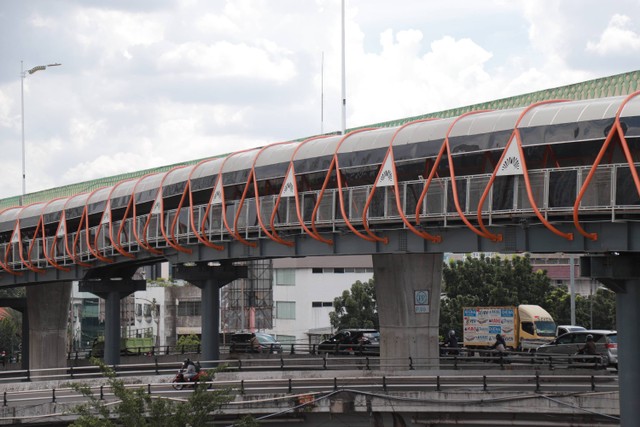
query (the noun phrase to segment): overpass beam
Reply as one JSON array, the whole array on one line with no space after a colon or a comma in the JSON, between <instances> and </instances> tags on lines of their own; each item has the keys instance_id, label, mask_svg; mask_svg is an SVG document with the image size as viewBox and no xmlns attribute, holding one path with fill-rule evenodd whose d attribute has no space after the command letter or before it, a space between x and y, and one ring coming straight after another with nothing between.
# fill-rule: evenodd
<instances>
[{"instance_id":1,"label":"overpass beam","mask_svg":"<svg viewBox=\"0 0 640 427\"><path fill-rule=\"evenodd\" d=\"M616 254L601 256L589 256L581 258L581 272L584 277L590 277L599 281L616 293L616 316L618 344L619 387L621 426L627 426L636 425L640 415L640 359L640 316L640 253Z\"/></svg>"},{"instance_id":2,"label":"overpass beam","mask_svg":"<svg viewBox=\"0 0 640 427\"><path fill-rule=\"evenodd\" d=\"M202 290L201 299L202 326L201 333L201 342L202 358L206 361L220 360L219 336L220 326L220 302L219 289L236 279L247 278L248 266L235 266L229 263L224 263L220 265L210 265L206 261L190 266L182 264L174 266L174 278L185 280ZM212 365L205 362L203 366Z\"/></svg>"},{"instance_id":3,"label":"overpass beam","mask_svg":"<svg viewBox=\"0 0 640 427\"><path fill-rule=\"evenodd\" d=\"M84 292L89 292L105 300L104 362L109 365L116 365L120 363L121 343L120 300L134 292L146 289L146 280L119 278L116 281L109 278L97 278L95 279L79 281L79 291Z\"/></svg>"},{"instance_id":4,"label":"overpass beam","mask_svg":"<svg viewBox=\"0 0 640 427\"><path fill-rule=\"evenodd\" d=\"M26 287L26 297L27 301L26 314L23 319L27 326L23 325L23 334L28 327L28 339L23 338L23 342L28 341L27 348L22 351L28 353L27 366L31 369L59 368L66 366L67 352L67 331L68 313L71 295L71 282L53 282L55 283L34 284Z\"/></svg>"},{"instance_id":5,"label":"overpass beam","mask_svg":"<svg viewBox=\"0 0 640 427\"><path fill-rule=\"evenodd\" d=\"M439 313L443 254L410 253L412 254L372 254L381 337L381 369L385 360L398 359L407 360L411 357L415 363L428 367L438 368L439 362Z\"/></svg>"}]
</instances>

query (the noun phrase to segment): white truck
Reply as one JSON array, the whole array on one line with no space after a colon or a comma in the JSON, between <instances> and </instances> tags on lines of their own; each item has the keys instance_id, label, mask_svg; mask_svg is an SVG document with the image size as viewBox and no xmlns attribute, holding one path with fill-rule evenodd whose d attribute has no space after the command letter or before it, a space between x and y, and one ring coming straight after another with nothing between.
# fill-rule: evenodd
<instances>
[{"instance_id":1,"label":"white truck","mask_svg":"<svg viewBox=\"0 0 640 427\"><path fill-rule=\"evenodd\" d=\"M503 335L508 348L520 351L532 351L541 345L549 342L554 339L556 331L556 325L550 314L539 305L521 305L517 306L469 307L463 308L463 342L465 347L471 349L487 349L495 343L497 334Z\"/></svg>"}]
</instances>

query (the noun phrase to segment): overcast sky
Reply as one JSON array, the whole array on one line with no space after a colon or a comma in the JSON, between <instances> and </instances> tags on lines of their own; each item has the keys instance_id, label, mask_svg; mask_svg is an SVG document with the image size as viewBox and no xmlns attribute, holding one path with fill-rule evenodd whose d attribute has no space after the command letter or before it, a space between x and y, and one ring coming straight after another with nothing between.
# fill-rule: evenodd
<instances>
[{"instance_id":1,"label":"overcast sky","mask_svg":"<svg viewBox=\"0 0 640 427\"><path fill-rule=\"evenodd\" d=\"M24 103L27 192L289 140L341 129L341 0L39 0L1 0L0 11L0 198L21 193L21 59L25 70L41 64L62 63L24 78ZM640 0L469 0L447 1L407 0L345 0L347 128L452 108L640 69Z\"/></svg>"}]
</instances>

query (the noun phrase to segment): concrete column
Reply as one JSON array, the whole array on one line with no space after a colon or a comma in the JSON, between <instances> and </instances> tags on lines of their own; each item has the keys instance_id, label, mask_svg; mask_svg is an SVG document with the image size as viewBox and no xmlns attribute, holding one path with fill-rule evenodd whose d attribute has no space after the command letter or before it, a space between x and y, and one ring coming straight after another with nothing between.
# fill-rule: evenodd
<instances>
[{"instance_id":1,"label":"concrete column","mask_svg":"<svg viewBox=\"0 0 640 427\"><path fill-rule=\"evenodd\" d=\"M71 282L63 282L59 283L48 283L26 286L28 323L29 329L29 369L36 369L66 367L67 361L67 328L71 290Z\"/></svg>"},{"instance_id":2,"label":"concrete column","mask_svg":"<svg viewBox=\"0 0 640 427\"><path fill-rule=\"evenodd\" d=\"M110 291L103 296L105 300L105 307L104 358L105 363L110 365L119 364L120 360L121 344L120 346L121 330L120 307L120 301L121 297L120 292L116 291Z\"/></svg>"},{"instance_id":3,"label":"concrete column","mask_svg":"<svg viewBox=\"0 0 640 427\"><path fill-rule=\"evenodd\" d=\"M78 289L82 292L90 292L105 300L105 321L104 362L109 365L116 365L120 363L121 343L120 304L120 300L125 297L136 291L146 289L146 281L138 279L129 279L114 275L119 280L113 280L108 277L101 277L80 281Z\"/></svg>"},{"instance_id":4,"label":"concrete column","mask_svg":"<svg viewBox=\"0 0 640 427\"><path fill-rule=\"evenodd\" d=\"M219 287L214 280L210 279L202 282L200 287L202 291L202 302L201 307L202 311L201 348L205 360L220 360L219 341L219 332L220 316L219 309L220 305L219 296Z\"/></svg>"},{"instance_id":5,"label":"concrete column","mask_svg":"<svg viewBox=\"0 0 640 427\"><path fill-rule=\"evenodd\" d=\"M640 330L638 326L640 322L640 254L628 253L586 257L581 257L581 276L590 277L600 281L616 293L617 352L619 371L619 390L621 427L635 426L640 418L640 362Z\"/></svg>"},{"instance_id":6,"label":"concrete column","mask_svg":"<svg viewBox=\"0 0 640 427\"><path fill-rule=\"evenodd\" d=\"M231 264L213 265L203 262L191 266L179 265L174 266L174 278L185 280L202 290L201 299L202 326L201 333L201 347L203 360L207 361L220 360L219 340L220 320L219 309L220 305L219 296L219 289L234 280L247 277L247 266L235 266ZM212 364L203 363L204 368Z\"/></svg>"},{"instance_id":7,"label":"concrete column","mask_svg":"<svg viewBox=\"0 0 640 427\"><path fill-rule=\"evenodd\" d=\"M438 367L439 359L439 313L443 255L439 254L372 254L381 337L381 365L397 363L401 359L403 364L407 364L410 357L417 363Z\"/></svg>"},{"instance_id":8,"label":"concrete column","mask_svg":"<svg viewBox=\"0 0 640 427\"><path fill-rule=\"evenodd\" d=\"M640 279L626 281L625 286L625 292L619 292L616 297L617 309L616 314L618 350L619 377L620 391L620 406L622 425L627 426L636 425L640 417L640 409L637 405L640 401L640 294Z\"/></svg>"}]
</instances>

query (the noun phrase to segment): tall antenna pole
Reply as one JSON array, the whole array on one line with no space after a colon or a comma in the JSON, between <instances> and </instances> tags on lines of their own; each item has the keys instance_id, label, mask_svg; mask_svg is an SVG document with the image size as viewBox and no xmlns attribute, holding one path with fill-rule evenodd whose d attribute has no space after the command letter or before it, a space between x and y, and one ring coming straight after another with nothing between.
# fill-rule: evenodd
<instances>
[{"instance_id":1,"label":"tall antenna pole","mask_svg":"<svg viewBox=\"0 0 640 427\"><path fill-rule=\"evenodd\" d=\"M321 136L324 132L323 128L324 118L324 51L322 51L321 60L321 102L320 123L320 134Z\"/></svg>"},{"instance_id":2,"label":"tall antenna pole","mask_svg":"<svg viewBox=\"0 0 640 427\"><path fill-rule=\"evenodd\" d=\"M346 80L345 49L345 0L342 0L341 4L342 10L341 18L342 20L342 134L344 135L346 131Z\"/></svg>"}]
</instances>

